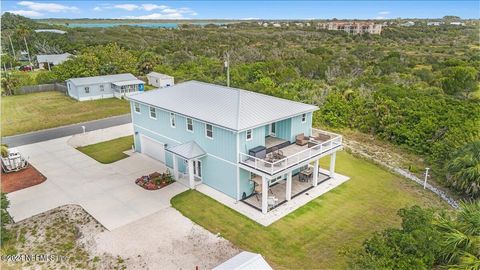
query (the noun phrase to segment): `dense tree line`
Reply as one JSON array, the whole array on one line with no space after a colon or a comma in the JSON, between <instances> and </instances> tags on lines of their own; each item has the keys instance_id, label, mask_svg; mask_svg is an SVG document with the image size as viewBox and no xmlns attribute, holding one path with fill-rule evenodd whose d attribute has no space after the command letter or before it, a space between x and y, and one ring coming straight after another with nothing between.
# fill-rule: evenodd
<instances>
[{"instance_id":1,"label":"dense tree line","mask_svg":"<svg viewBox=\"0 0 480 270\"><path fill-rule=\"evenodd\" d=\"M468 148L467 145L477 144L480 136L479 76L480 64L480 48L478 40L478 25L465 27L445 26L386 27L381 35L350 35L346 33L316 29L314 24L310 27L266 28L253 22L230 25L227 29L213 25L208 27L182 27L178 29L156 29L124 26L111 28L71 28L66 35L49 35L31 34L26 38L31 44L37 42L76 54L76 58L68 61L37 77L39 83L59 81L74 77L127 72L142 75L154 70L172 75L179 81L195 79L219 84L226 84L226 75L223 65L225 52L230 52L231 66L231 85L267 94L318 105L320 109L314 116L315 124L337 129L350 128L370 133L425 157L439 177L445 179L445 183L466 196L479 197L480 182L478 159L460 166L450 165L473 153L478 148ZM2 46L8 51L8 37L2 32ZM18 34L12 41L20 46L23 38ZM470 150L461 152L466 147Z\"/></svg>"}]
</instances>

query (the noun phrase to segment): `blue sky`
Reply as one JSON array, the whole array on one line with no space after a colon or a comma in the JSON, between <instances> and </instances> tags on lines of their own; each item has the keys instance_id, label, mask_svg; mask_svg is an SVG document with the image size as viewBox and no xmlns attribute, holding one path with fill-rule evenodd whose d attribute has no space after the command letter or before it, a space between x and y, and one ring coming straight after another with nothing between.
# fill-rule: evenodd
<instances>
[{"instance_id":1,"label":"blue sky","mask_svg":"<svg viewBox=\"0 0 480 270\"><path fill-rule=\"evenodd\" d=\"M378 19L403 18L439 18L445 15L455 15L464 18L480 18L480 1L122 1L118 0L108 1L42 1L17 1L7 0L2 2L1 13L7 11L33 18L128 18L151 19L329 19L333 18L344 19Z\"/></svg>"}]
</instances>

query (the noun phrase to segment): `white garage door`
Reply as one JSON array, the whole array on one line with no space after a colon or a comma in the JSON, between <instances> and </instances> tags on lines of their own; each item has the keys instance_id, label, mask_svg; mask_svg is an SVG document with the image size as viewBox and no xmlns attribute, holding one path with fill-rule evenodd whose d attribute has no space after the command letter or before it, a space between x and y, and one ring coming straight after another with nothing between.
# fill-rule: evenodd
<instances>
[{"instance_id":1,"label":"white garage door","mask_svg":"<svg viewBox=\"0 0 480 270\"><path fill-rule=\"evenodd\" d=\"M164 144L163 144L143 135L140 136L141 143L141 147L142 153L143 153L149 156L162 162L165 162L165 153Z\"/></svg>"}]
</instances>

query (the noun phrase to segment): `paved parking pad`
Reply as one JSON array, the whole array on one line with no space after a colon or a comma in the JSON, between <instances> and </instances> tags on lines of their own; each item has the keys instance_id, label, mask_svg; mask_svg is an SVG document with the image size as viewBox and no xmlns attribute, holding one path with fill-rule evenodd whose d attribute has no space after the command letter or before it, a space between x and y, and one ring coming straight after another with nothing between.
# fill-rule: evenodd
<instances>
[{"instance_id":1,"label":"paved parking pad","mask_svg":"<svg viewBox=\"0 0 480 270\"><path fill-rule=\"evenodd\" d=\"M135 184L134 180L142 175L150 174L155 171L162 172L166 170L165 165L142 154L134 153L129 157L111 164L101 164L73 148L67 142L71 137L56 139L18 147L20 151L47 179L44 183L8 194L10 205L9 211L15 221L19 221L65 204L78 204L109 230L111 230L145 217L170 206L170 198L186 190L186 187L179 183L174 183L164 188L154 191L145 190Z\"/></svg>"}]
</instances>

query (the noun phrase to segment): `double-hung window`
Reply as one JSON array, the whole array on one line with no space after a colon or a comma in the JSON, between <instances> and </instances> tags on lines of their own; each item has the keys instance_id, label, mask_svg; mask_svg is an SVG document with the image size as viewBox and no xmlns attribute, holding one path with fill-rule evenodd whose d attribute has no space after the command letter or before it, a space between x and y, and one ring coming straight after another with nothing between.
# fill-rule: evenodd
<instances>
[{"instance_id":1,"label":"double-hung window","mask_svg":"<svg viewBox=\"0 0 480 270\"><path fill-rule=\"evenodd\" d=\"M176 126L175 119L175 115L174 113L170 113L170 124L172 128L175 128Z\"/></svg>"},{"instance_id":2,"label":"double-hung window","mask_svg":"<svg viewBox=\"0 0 480 270\"><path fill-rule=\"evenodd\" d=\"M186 120L187 126L187 131L193 132L193 120L191 118L187 118Z\"/></svg>"},{"instance_id":3,"label":"double-hung window","mask_svg":"<svg viewBox=\"0 0 480 270\"><path fill-rule=\"evenodd\" d=\"M150 107L150 118L155 119L156 119L156 109L154 107Z\"/></svg>"},{"instance_id":4,"label":"double-hung window","mask_svg":"<svg viewBox=\"0 0 480 270\"><path fill-rule=\"evenodd\" d=\"M139 103L134 103L134 109L136 113L140 113L140 107Z\"/></svg>"},{"instance_id":5,"label":"double-hung window","mask_svg":"<svg viewBox=\"0 0 480 270\"><path fill-rule=\"evenodd\" d=\"M252 129L250 129L246 131L246 140L248 141L252 140L253 135L252 133Z\"/></svg>"},{"instance_id":6,"label":"double-hung window","mask_svg":"<svg viewBox=\"0 0 480 270\"><path fill-rule=\"evenodd\" d=\"M206 137L213 139L213 126L210 124L205 124L206 126Z\"/></svg>"},{"instance_id":7,"label":"double-hung window","mask_svg":"<svg viewBox=\"0 0 480 270\"><path fill-rule=\"evenodd\" d=\"M90 91L89 87L85 87L84 89L86 94L87 92L87 95Z\"/></svg>"},{"instance_id":8,"label":"double-hung window","mask_svg":"<svg viewBox=\"0 0 480 270\"><path fill-rule=\"evenodd\" d=\"M102 91L103 93L104 89L104 85L103 84L99 86L100 91Z\"/></svg>"},{"instance_id":9,"label":"double-hung window","mask_svg":"<svg viewBox=\"0 0 480 270\"><path fill-rule=\"evenodd\" d=\"M306 113L302 114L302 123L306 123L306 114L304 114Z\"/></svg>"}]
</instances>

